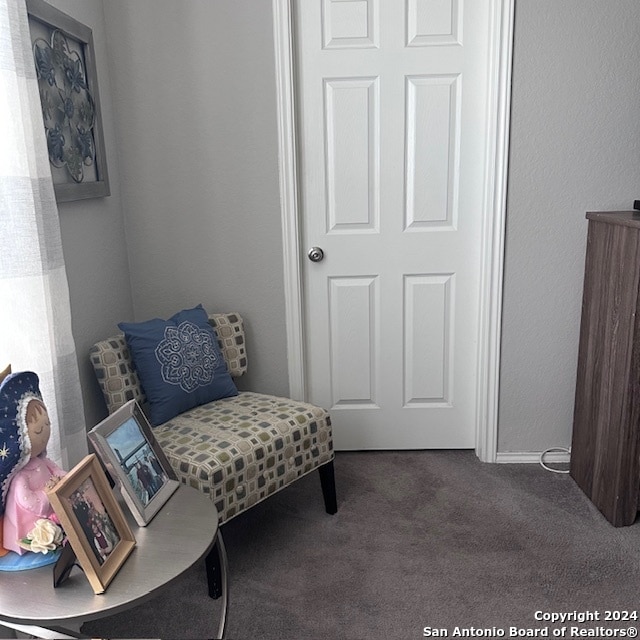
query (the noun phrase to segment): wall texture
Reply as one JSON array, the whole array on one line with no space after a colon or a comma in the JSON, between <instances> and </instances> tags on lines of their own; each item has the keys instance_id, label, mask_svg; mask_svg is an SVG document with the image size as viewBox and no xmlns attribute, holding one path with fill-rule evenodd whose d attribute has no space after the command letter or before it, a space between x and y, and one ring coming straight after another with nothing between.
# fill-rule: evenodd
<instances>
[{"instance_id":1,"label":"wall texture","mask_svg":"<svg viewBox=\"0 0 640 640\"><path fill-rule=\"evenodd\" d=\"M278 188L277 133L271 3L264 0L192 0L183 3L172 0L110 0L104 4L108 33L114 104L117 114L122 183L135 315L135 320L169 315L184 307L202 303L208 310L235 310L244 315L248 330L249 374L240 386L278 394L288 393L282 247Z\"/></svg>"},{"instance_id":2,"label":"wall texture","mask_svg":"<svg viewBox=\"0 0 640 640\"><path fill-rule=\"evenodd\" d=\"M105 30L102 0L48 0L51 4L93 29L94 40L111 195L105 198L84 200L59 204L59 210L63 247L70 292L73 333L76 345L85 410L86 424L89 429L106 416L106 409L88 358L89 347L95 342L116 332L116 322L132 314L132 301L120 189L117 147L114 132L114 116L111 101L112 93L108 67L107 36Z\"/></svg>"},{"instance_id":3,"label":"wall texture","mask_svg":"<svg viewBox=\"0 0 640 640\"><path fill-rule=\"evenodd\" d=\"M511 142L508 201L499 428L499 451L540 451L552 446L569 446L571 437L586 235L585 211L629 209L640 192L640 4L635 0L603 3L598 0L516 0Z\"/></svg>"}]
</instances>

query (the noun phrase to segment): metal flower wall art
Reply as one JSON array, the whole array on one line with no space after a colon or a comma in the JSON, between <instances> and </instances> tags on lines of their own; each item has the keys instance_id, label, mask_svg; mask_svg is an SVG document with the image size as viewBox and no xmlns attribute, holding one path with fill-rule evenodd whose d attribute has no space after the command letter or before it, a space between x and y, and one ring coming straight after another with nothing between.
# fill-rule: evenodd
<instances>
[{"instance_id":1,"label":"metal flower wall art","mask_svg":"<svg viewBox=\"0 0 640 640\"><path fill-rule=\"evenodd\" d=\"M34 57L39 81L43 116L50 162L56 167L65 167L72 179L79 184L84 178L84 167L93 165L95 161L95 149L93 131L95 120L94 100L87 86L85 65L78 51L71 51L66 37L57 29L51 32L50 43L38 37L33 44Z\"/></svg>"},{"instance_id":2,"label":"metal flower wall art","mask_svg":"<svg viewBox=\"0 0 640 640\"><path fill-rule=\"evenodd\" d=\"M26 0L34 61L54 190L58 202L108 196L110 192L104 147L92 29L42 0Z\"/></svg>"}]
</instances>

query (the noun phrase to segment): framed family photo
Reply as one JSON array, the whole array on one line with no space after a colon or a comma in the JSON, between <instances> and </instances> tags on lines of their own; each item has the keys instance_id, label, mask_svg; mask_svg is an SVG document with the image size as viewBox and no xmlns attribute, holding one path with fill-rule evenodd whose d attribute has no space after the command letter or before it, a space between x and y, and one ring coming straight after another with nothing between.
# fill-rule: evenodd
<instances>
[{"instance_id":1,"label":"framed family photo","mask_svg":"<svg viewBox=\"0 0 640 640\"><path fill-rule=\"evenodd\" d=\"M66 534L68 541L93 589L96 594L104 593L107 587L134 548L135 539L98 460L94 454L89 454L77 465L57 484L48 492L50 502Z\"/></svg>"},{"instance_id":2,"label":"framed family photo","mask_svg":"<svg viewBox=\"0 0 640 640\"><path fill-rule=\"evenodd\" d=\"M95 450L112 478L139 526L146 526L180 485L175 473L155 438L148 420L135 400L130 400L89 432L88 437Z\"/></svg>"}]
</instances>

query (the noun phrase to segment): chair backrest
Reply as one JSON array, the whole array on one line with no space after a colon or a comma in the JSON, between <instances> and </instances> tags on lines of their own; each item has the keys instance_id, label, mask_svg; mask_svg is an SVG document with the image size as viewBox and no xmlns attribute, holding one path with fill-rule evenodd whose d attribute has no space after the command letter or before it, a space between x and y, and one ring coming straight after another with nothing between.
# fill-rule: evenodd
<instances>
[{"instance_id":1,"label":"chair backrest","mask_svg":"<svg viewBox=\"0 0 640 640\"><path fill-rule=\"evenodd\" d=\"M133 398L142 405L147 401L129 352L124 336L120 334L96 343L90 350L90 359L110 414ZM237 313L227 313L225 314L209 314L209 322L213 328L230 374L234 377L241 377L247 371L247 361L243 318Z\"/></svg>"}]
</instances>

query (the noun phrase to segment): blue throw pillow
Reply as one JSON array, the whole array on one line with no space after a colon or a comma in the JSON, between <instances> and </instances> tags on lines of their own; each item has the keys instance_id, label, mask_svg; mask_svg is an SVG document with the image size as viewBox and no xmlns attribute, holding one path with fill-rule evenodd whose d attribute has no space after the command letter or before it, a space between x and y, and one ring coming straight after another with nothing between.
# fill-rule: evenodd
<instances>
[{"instance_id":1,"label":"blue throw pillow","mask_svg":"<svg viewBox=\"0 0 640 640\"><path fill-rule=\"evenodd\" d=\"M194 407L222 398L237 395L238 391L227 369L226 363L218 345L215 333L208 321L208 316L201 304L194 308L180 311L167 320L155 319L138 323L119 323L118 327L124 332L131 357L149 404L150 422L155 426L164 423L177 415Z\"/></svg>"}]
</instances>

